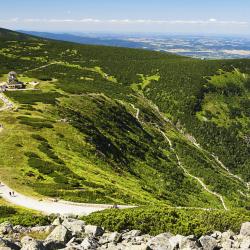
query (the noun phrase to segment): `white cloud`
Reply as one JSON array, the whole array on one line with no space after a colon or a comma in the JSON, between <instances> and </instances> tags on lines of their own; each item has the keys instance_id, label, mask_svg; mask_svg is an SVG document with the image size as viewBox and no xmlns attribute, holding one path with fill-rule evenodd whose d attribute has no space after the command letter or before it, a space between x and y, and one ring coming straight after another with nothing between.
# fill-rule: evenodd
<instances>
[{"instance_id":1,"label":"white cloud","mask_svg":"<svg viewBox=\"0 0 250 250\"><path fill-rule=\"evenodd\" d=\"M210 18L209 21L212 22L217 22L217 19L213 18Z\"/></svg>"},{"instance_id":2,"label":"white cloud","mask_svg":"<svg viewBox=\"0 0 250 250\"><path fill-rule=\"evenodd\" d=\"M207 20L167 20L163 19L159 20L151 19L97 19L93 18L73 19L49 19L31 18L21 19L17 18L14 18L10 19L0 20L0 23L11 23L15 22L24 23L75 23L99 23L128 24L154 24L158 25L171 24L177 24L198 25L207 25L211 24L216 25L246 25L250 24L248 22L231 20L227 21L221 20L221 21L214 18L211 18Z\"/></svg>"}]
</instances>

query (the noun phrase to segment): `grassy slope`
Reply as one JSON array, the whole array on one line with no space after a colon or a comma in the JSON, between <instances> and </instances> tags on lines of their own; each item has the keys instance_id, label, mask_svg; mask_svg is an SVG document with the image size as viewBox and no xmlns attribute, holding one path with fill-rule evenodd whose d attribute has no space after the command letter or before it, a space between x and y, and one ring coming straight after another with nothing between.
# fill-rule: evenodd
<instances>
[{"instance_id":1,"label":"grassy slope","mask_svg":"<svg viewBox=\"0 0 250 250\"><path fill-rule=\"evenodd\" d=\"M234 63L245 71L249 61L200 61L163 53L107 47L86 46L42 40L39 39L7 34L1 31L0 60L2 75L13 69L27 78L40 79L39 91L27 92L9 92L8 96L20 106L16 111L1 113L0 118L6 129L0 135L0 156L1 178L26 193L56 196L75 201L116 203L145 204L153 203L186 206L211 207L222 208L219 199L205 191L197 181L184 174L183 170L179 167L175 156L159 130L164 131L173 142L177 152L191 173L200 177L211 189L223 195L228 206L247 206L248 200L243 194L247 192L246 187L238 180L228 175L209 154L198 149L170 123L166 123L161 115L148 99L152 99L169 118L186 126L189 132L193 133L206 148L211 149L204 141L209 138L212 144L213 138L200 136L202 122L199 118L204 112L197 109L197 119L193 109L200 99L199 95L203 85L204 77L215 74L218 69ZM235 171L243 175L249 167L244 155L240 155L242 163ZM140 109L139 120L136 119L136 111L131 104ZM218 154L223 160L228 155ZM201 107L205 110L207 106L203 102ZM46 64L48 67L38 68ZM212 152L216 152L212 146Z\"/></svg>"}]
</instances>

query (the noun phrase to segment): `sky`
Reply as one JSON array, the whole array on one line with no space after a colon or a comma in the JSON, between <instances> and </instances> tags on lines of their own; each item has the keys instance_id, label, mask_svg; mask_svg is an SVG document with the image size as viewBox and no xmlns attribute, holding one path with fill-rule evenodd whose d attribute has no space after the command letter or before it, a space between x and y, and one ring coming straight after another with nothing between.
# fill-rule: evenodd
<instances>
[{"instance_id":1,"label":"sky","mask_svg":"<svg viewBox=\"0 0 250 250\"><path fill-rule=\"evenodd\" d=\"M162 33L209 34L246 35L250 36L250 0L6 0L0 0L0 27L18 30L47 31L52 32L94 32L125 33L132 32Z\"/></svg>"}]
</instances>

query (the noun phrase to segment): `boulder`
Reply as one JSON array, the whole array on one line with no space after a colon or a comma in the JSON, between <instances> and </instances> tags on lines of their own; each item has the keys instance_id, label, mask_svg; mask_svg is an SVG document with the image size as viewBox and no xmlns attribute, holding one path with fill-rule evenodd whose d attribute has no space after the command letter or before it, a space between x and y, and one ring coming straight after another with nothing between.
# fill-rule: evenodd
<instances>
[{"instance_id":1,"label":"boulder","mask_svg":"<svg viewBox=\"0 0 250 250\"><path fill-rule=\"evenodd\" d=\"M220 240L222 237L222 233L219 231L215 231L215 233L214 231L212 235L211 233L211 237L216 238L214 239Z\"/></svg>"},{"instance_id":2,"label":"boulder","mask_svg":"<svg viewBox=\"0 0 250 250\"><path fill-rule=\"evenodd\" d=\"M236 235L230 230L227 231L222 233L221 237L221 241L224 241L230 239L234 239L232 238Z\"/></svg>"},{"instance_id":3,"label":"boulder","mask_svg":"<svg viewBox=\"0 0 250 250\"><path fill-rule=\"evenodd\" d=\"M3 235L8 234L13 232L13 225L9 222L4 222L0 224L0 235Z\"/></svg>"},{"instance_id":4,"label":"boulder","mask_svg":"<svg viewBox=\"0 0 250 250\"><path fill-rule=\"evenodd\" d=\"M28 236L24 236L26 237L22 238L21 242L22 246L21 250L45 250L45 248L42 242L40 241L38 241Z\"/></svg>"},{"instance_id":5,"label":"boulder","mask_svg":"<svg viewBox=\"0 0 250 250\"><path fill-rule=\"evenodd\" d=\"M16 233L26 233L29 229L25 227L18 225L17 225L13 227L13 232Z\"/></svg>"},{"instance_id":6,"label":"boulder","mask_svg":"<svg viewBox=\"0 0 250 250\"><path fill-rule=\"evenodd\" d=\"M116 244L120 242L122 239L122 235L120 233L116 232L112 233L104 233L102 237L99 239L99 243L103 245L104 244L108 243L112 243Z\"/></svg>"},{"instance_id":7,"label":"boulder","mask_svg":"<svg viewBox=\"0 0 250 250\"><path fill-rule=\"evenodd\" d=\"M131 243L120 243L116 245L117 244L109 243L109 244L101 246L101 247L97 249L99 250L103 249L114 250L148 250L148 248L146 244L136 245L135 245Z\"/></svg>"},{"instance_id":8,"label":"boulder","mask_svg":"<svg viewBox=\"0 0 250 250\"><path fill-rule=\"evenodd\" d=\"M59 225L54 229L46 239L44 243L45 248L51 250L63 248L65 247L67 242L71 239L71 233L67 228L62 225Z\"/></svg>"},{"instance_id":9,"label":"boulder","mask_svg":"<svg viewBox=\"0 0 250 250\"><path fill-rule=\"evenodd\" d=\"M148 249L153 250L173 250L173 248L169 240L173 235L169 233L165 233L158 235L150 240L149 241L147 244Z\"/></svg>"},{"instance_id":10,"label":"boulder","mask_svg":"<svg viewBox=\"0 0 250 250\"><path fill-rule=\"evenodd\" d=\"M55 226L61 225L63 220L59 217L58 217L53 221L52 225Z\"/></svg>"},{"instance_id":11,"label":"boulder","mask_svg":"<svg viewBox=\"0 0 250 250\"><path fill-rule=\"evenodd\" d=\"M89 225L85 226L85 233L91 236L101 236L105 233L104 232L103 228L99 227L99 226L98 226Z\"/></svg>"},{"instance_id":12,"label":"boulder","mask_svg":"<svg viewBox=\"0 0 250 250\"><path fill-rule=\"evenodd\" d=\"M97 249L99 247L99 243L98 242L94 237L90 236L91 237L86 237L83 241L80 246L83 247L81 248L85 250L90 249Z\"/></svg>"},{"instance_id":13,"label":"boulder","mask_svg":"<svg viewBox=\"0 0 250 250\"><path fill-rule=\"evenodd\" d=\"M84 232L85 225L84 221L70 218L66 218L62 223L62 225L66 227L67 229L71 231L72 235L79 235L83 232Z\"/></svg>"},{"instance_id":14,"label":"boulder","mask_svg":"<svg viewBox=\"0 0 250 250\"><path fill-rule=\"evenodd\" d=\"M218 247L217 242L212 236L203 236L199 239L199 243L200 242L203 249L204 250L213 250L217 248Z\"/></svg>"},{"instance_id":15,"label":"boulder","mask_svg":"<svg viewBox=\"0 0 250 250\"><path fill-rule=\"evenodd\" d=\"M8 240L4 239L0 237L0 249L2 250L7 249L5 250L9 249L14 250L18 250L21 248L14 243Z\"/></svg>"},{"instance_id":16,"label":"boulder","mask_svg":"<svg viewBox=\"0 0 250 250\"><path fill-rule=\"evenodd\" d=\"M127 232L126 232L122 234L122 240L129 242L130 241L135 237L141 236L142 234L143 233L139 230L132 230Z\"/></svg>"},{"instance_id":17,"label":"boulder","mask_svg":"<svg viewBox=\"0 0 250 250\"><path fill-rule=\"evenodd\" d=\"M169 240L169 241L172 247L172 249L178 249L181 241L184 237L185 238L186 237L179 235L178 235L171 237Z\"/></svg>"},{"instance_id":18,"label":"boulder","mask_svg":"<svg viewBox=\"0 0 250 250\"><path fill-rule=\"evenodd\" d=\"M179 244L179 248L182 250L196 250L200 249L200 245L199 244L195 238L194 236L186 236L188 237L183 237L180 242Z\"/></svg>"},{"instance_id":19,"label":"boulder","mask_svg":"<svg viewBox=\"0 0 250 250\"><path fill-rule=\"evenodd\" d=\"M231 239L225 239L227 240L223 240L220 245L220 247L221 247L226 250L227 249L231 249L233 247L234 241Z\"/></svg>"},{"instance_id":20,"label":"boulder","mask_svg":"<svg viewBox=\"0 0 250 250\"><path fill-rule=\"evenodd\" d=\"M246 236L250 236L250 222L245 222L247 223L243 223L241 226L240 233L240 235Z\"/></svg>"},{"instance_id":21,"label":"boulder","mask_svg":"<svg viewBox=\"0 0 250 250\"><path fill-rule=\"evenodd\" d=\"M250 249L250 237L246 237L248 238L244 238L240 245L240 248L243 249Z\"/></svg>"}]
</instances>

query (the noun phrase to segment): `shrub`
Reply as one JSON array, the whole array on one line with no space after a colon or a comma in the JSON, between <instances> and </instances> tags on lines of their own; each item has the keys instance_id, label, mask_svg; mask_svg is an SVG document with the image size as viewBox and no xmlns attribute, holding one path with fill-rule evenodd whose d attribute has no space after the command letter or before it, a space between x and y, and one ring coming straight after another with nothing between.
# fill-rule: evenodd
<instances>
[{"instance_id":1,"label":"shrub","mask_svg":"<svg viewBox=\"0 0 250 250\"><path fill-rule=\"evenodd\" d=\"M250 220L250 212L242 211L206 210L207 211L201 210L177 209L165 207L140 207L140 208L117 210L112 209L94 213L86 217L81 218L87 223L102 226L107 230L114 231L121 231L127 229L131 230L136 229L140 230L144 233L148 233L152 235L156 235L165 232L170 232L174 234L190 235L191 234L198 236L212 232L216 230L225 231L230 229L236 232L239 230L242 223Z\"/></svg>"},{"instance_id":2,"label":"shrub","mask_svg":"<svg viewBox=\"0 0 250 250\"><path fill-rule=\"evenodd\" d=\"M54 218L52 217L44 216L32 213L32 212L21 210L13 207L5 206L0 206L0 223L7 221L8 221L14 225L30 226L34 226L38 225L42 226L43 225L47 225L51 223Z\"/></svg>"}]
</instances>

